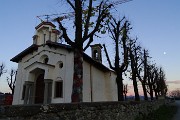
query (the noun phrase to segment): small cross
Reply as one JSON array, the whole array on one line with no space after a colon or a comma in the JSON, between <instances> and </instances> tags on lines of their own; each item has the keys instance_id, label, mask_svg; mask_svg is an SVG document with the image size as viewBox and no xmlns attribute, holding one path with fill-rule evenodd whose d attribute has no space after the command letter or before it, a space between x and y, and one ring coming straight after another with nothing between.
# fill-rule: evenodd
<instances>
[{"instance_id":1,"label":"small cross","mask_svg":"<svg viewBox=\"0 0 180 120\"><path fill-rule=\"evenodd\" d=\"M46 17L47 23L49 18L50 18L49 15L45 15Z\"/></svg>"}]
</instances>

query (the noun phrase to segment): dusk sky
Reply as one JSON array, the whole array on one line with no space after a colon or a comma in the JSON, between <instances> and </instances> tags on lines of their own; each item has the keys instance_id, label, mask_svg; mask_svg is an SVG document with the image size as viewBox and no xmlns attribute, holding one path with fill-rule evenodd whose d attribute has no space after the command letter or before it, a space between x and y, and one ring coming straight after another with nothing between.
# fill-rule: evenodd
<instances>
[{"instance_id":1,"label":"dusk sky","mask_svg":"<svg viewBox=\"0 0 180 120\"><path fill-rule=\"evenodd\" d=\"M132 37L138 37L138 41L142 46L150 51L150 55L155 62L158 66L162 66L165 71L166 75L167 82L170 90L180 88L180 69L179 71L180 63L180 56L178 52L180 51L180 13L179 15L180 7L180 0L133 0L133 1L126 3L117 6L117 11L113 13L118 17L124 16L125 15L130 22L133 28L131 33ZM17 69L17 64L9 61L10 59L25 49L32 44L32 37L35 32L35 27L41 22L36 16L47 14L56 14L65 13L69 12L70 8L69 6L60 0L11 0L0 0L0 39L1 43L0 52L0 64L1 62L5 63L7 69L9 70L12 68ZM6 80L7 73L0 78L0 92L8 92L9 90ZM103 41L95 41L99 43L104 43L109 44L108 40L104 36ZM106 65L107 62L104 56L103 60ZM86 53L90 55L88 51Z\"/></svg>"}]
</instances>

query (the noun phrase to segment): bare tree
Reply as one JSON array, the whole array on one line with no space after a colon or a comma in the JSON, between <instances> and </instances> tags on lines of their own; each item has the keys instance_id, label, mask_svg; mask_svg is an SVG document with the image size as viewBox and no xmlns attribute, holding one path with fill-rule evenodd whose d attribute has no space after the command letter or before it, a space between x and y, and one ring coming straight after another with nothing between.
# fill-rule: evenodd
<instances>
[{"instance_id":1,"label":"bare tree","mask_svg":"<svg viewBox=\"0 0 180 120\"><path fill-rule=\"evenodd\" d=\"M107 4L106 2L102 1L101 1L99 5L95 6L93 6L93 0L84 1L82 0L77 0L73 1L67 0L66 1L71 7L75 16L74 15L75 36L74 40L71 40L67 33L67 31L65 27L63 26L62 21L63 20L62 17L59 17L55 19L58 23L59 25L59 29L62 30L63 34L62 36L67 43L73 47L74 51L74 66L73 85L72 95L71 98L72 102L82 102L83 94L82 95L83 81L83 50L89 47L90 43L93 42L93 38L97 31L101 29L103 24L103 20L110 14L109 11L109 10L112 6L112 4ZM96 21L95 23L91 22L92 19L90 18L96 13L97 15ZM83 48L84 43L88 43L86 44L84 49ZM93 28L91 25L91 24L95 24ZM86 14L84 18L83 16L83 11L85 15ZM85 10L82 8L88 8L88 11L87 9ZM94 11L94 8L96 8L96 11ZM92 28L91 30L90 32L90 27ZM87 5L86 7L84 6Z\"/></svg>"},{"instance_id":2,"label":"bare tree","mask_svg":"<svg viewBox=\"0 0 180 120\"><path fill-rule=\"evenodd\" d=\"M135 40L130 40L129 47L130 64L131 66L131 75L130 79L131 78L133 82L134 91L135 95L135 101L140 101L139 92L138 92L137 77L139 75L137 75L140 68L142 64L141 57L142 53L141 55L141 47L138 45L136 45L136 41L137 39Z\"/></svg>"},{"instance_id":3,"label":"bare tree","mask_svg":"<svg viewBox=\"0 0 180 120\"><path fill-rule=\"evenodd\" d=\"M147 92L149 93L151 100L154 100L154 91L156 82L158 78L158 69L155 64L152 64L148 65L147 71L148 75L147 76L147 84L148 88ZM157 96L157 92L155 92L156 99L158 99Z\"/></svg>"},{"instance_id":4,"label":"bare tree","mask_svg":"<svg viewBox=\"0 0 180 120\"><path fill-rule=\"evenodd\" d=\"M167 87L166 81L165 72L164 72L162 67L160 67L159 72L159 80L158 84L159 90L158 92L160 92L159 95L165 96L166 95L168 90Z\"/></svg>"},{"instance_id":5,"label":"bare tree","mask_svg":"<svg viewBox=\"0 0 180 120\"><path fill-rule=\"evenodd\" d=\"M154 90L156 98L158 98L158 96L161 96L159 95L164 96L167 94L167 86L165 80L165 74L161 66L158 70L158 72L156 74L158 75L158 79L155 80L156 83L155 83L153 87L154 87Z\"/></svg>"},{"instance_id":6,"label":"bare tree","mask_svg":"<svg viewBox=\"0 0 180 120\"><path fill-rule=\"evenodd\" d=\"M11 77L7 77L7 79L8 85L12 92L13 95L14 93L15 86L16 80L17 70L11 69L9 76Z\"/></svg>"},{"instance_id":7,"label":"bare tree","mask_svg":"<svg viewBox=\"0 0 180 120\"><path fill-rule=\"evenodd\" d=\"M62 36L66 42L70 45L71 45L74 50L74 66L73 85L72 95L71 98L72 102L82 102L83 94L82 95L83 81L83 51L87 49L93 41L94 36L96 36L96 33L100 32L103 27L106 20L110 14L110 10L112 7L114 3L110 2L110 0L101 0L100 2L97 0L65 0L70 7L72 8L74 16L74 22L75 32L75 36L74 40L70 39L70 38L65 27L62 23L62 21L66 17L59 17L54 20L57 21L59 25L59 29L63 32ZM129 0L118 0L119 1L118 5L119 4L123 3ZM84 44L87 43L86 45Z\"/></svg>"},{"instance_id":8,"label":"bare tree","mask_svg":"<svg viewBox=\"0 0 180 120\"><path fill-rule=\"evenodd\" d=\"M140 64L140 68L138 70L137 74L138 78L142 85L144 97L144 100L148 100L147 91L146 87L147 79L147 74L148 76L147 70L148 66L147 68L148 64L147 60L149 56L148 55L148 51L144 49L141 57L142 64Z\"/></svg>"},{"instance_id":9,"label":"bare tree","mask_svg":"<svg viewBox=\"0 0 180 120\"><path fill-rule=\"evenodd\" d=\"M1 78L2 74L6 72L5 68L5 64L3 62L0 66L0 76Z\"/></svg>"},{"instance_id":10,"label":"bare tree","mask_svg":"<svg viewBox=\"0 0 180 120\"><path fill-rule=\"evenodd\" d=\"M115 44L115 62L113 67L106 48L105 45L103 45L107 59L108 62L111 69L113 69L116 73L117 75L116 80L118 91L118 101L122 101L124 100L123 91L123 72L125 72L127 70L128 66L128 46L127 48L129 30L132 29L128 26L130 26L129 22L125 20L125 18L122 19L118 21L117 22L115 18L112 18L112 21L109 22L108 29L111 35L111 38L114 40ZM120 44L123 47L122 52L121 52L119 52L120 48ZM121 54L123 58L121 60L120 55L120 53L122 53Z\"/></svg>"},{"instance_id":11,"label":"bare tree","mask_svg":"<svg viewBox=\"0 0 180 120\"><path fill-rule=\"evenodd\" d=\"M123 90L125 102L127 99L127 95L128 91L127 86L129 85L125 84L127 85L123 85Z\"/></svg>"}]
</instances>

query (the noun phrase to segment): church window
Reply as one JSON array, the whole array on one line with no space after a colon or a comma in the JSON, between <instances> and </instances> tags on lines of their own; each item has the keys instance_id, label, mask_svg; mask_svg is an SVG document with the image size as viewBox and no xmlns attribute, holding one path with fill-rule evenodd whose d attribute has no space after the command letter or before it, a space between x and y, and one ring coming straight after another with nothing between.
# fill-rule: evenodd
<instances>
[{"instance_id":1,"label":"church window","mask_svg":"<svg viewBox=\"0 0 180 120\"><path fill-rule=\"evenodd\" d=\"M48 58L45 58L44 61L45 64L47 64L49 60Z\"/></svg>"},{"instance_id":2,"label":"church window","mask_svg":"<svg viewBox=\"0 0 180 120\"><path fill-rule=\"evenodd\" d=\"M63 96L63 82L61 81L56 81L55 84L55 98L62 98Z\"/></svg>"},{"instance_id":3,"label":"church window","mask_svg":"<svg viewBox=\"0 0 180 120\"><path fill-rule=\"evenodd\" d=\"M49 60L48 56L44 54L44 55L41 56L39 60L42 64L43 63L48 64Z\"/></svg>"},{"instance_id":4,"label":"church window","mask_svg":"<svg viewBox=\"0 0 180 120\"><path fill-rule=\"evenodd\" d=\"M33 38L33 44L37 44L38 35L34 35Z\"/></svg>"},{"instance_id":5,"label":"church window","mask_svg":"<svg viewBox=\"0 0 180 120\"><path fill-rule=\"evenodd\" d=\"M63 68L63 63L64 62L60 61L59 66L59 68Z\"/></svg>"},{"instance_id":6,"label":"church window","mask_svg":"<svg viewBox=\"0 0 180 120\"><path fill-rule=\"evenodd\" d=\"M27 86L23 85L22 98L23 101L25 97L25 93L26 87Z\"/></svg>"},{"instance_id":7,"label":"church window","mask_svg":"<svg viewBox=\"0 0 180 120\"><path fill-rule=\"evenodd\" d=\"M34 39L33 42L33 44L37 44L37 39Z\"/></svg>"},{"instance_id":8,"label":"church window","mask_svg":"<svg viewBox=\"0 0 180 120\"><path fill-rule=\"evenodd\" d=\"M51 40L51 31L49 31L49 40Z\"/></svg>"}]
</instances>

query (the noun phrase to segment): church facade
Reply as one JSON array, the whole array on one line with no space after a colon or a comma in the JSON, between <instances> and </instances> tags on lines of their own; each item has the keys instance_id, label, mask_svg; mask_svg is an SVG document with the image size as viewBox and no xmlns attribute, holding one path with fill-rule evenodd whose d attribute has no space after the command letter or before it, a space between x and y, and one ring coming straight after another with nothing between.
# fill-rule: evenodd
<instances>
[{"instance_id":1,"label":"church facade","mask_svg":"<svg viewBox=\"0 0 180 120\"><path fill-rule=\"evenodd\" d=\"M17 74L15 90L13 98L13 105L24 104L39 104L62 103L71 103L71 98L73 79L73 73L74 61L73 63L74 58L73 49L69 46L64 44L58 43L58 40L60 33L56 28L56 26L50 22L43 22L36 27L36 33L33 37L33 44L29 47L11 59L11 61L18 63L18 70ZM117 87L115 79L116 79L116 74L108 68L102 64L101 52L101 48L102 48L100 44L96 44L91 46L92 53L92 57L91 57L84 53L83 56L83 102L113 101L117 101Z\"/></svg>"}]
</instances>

